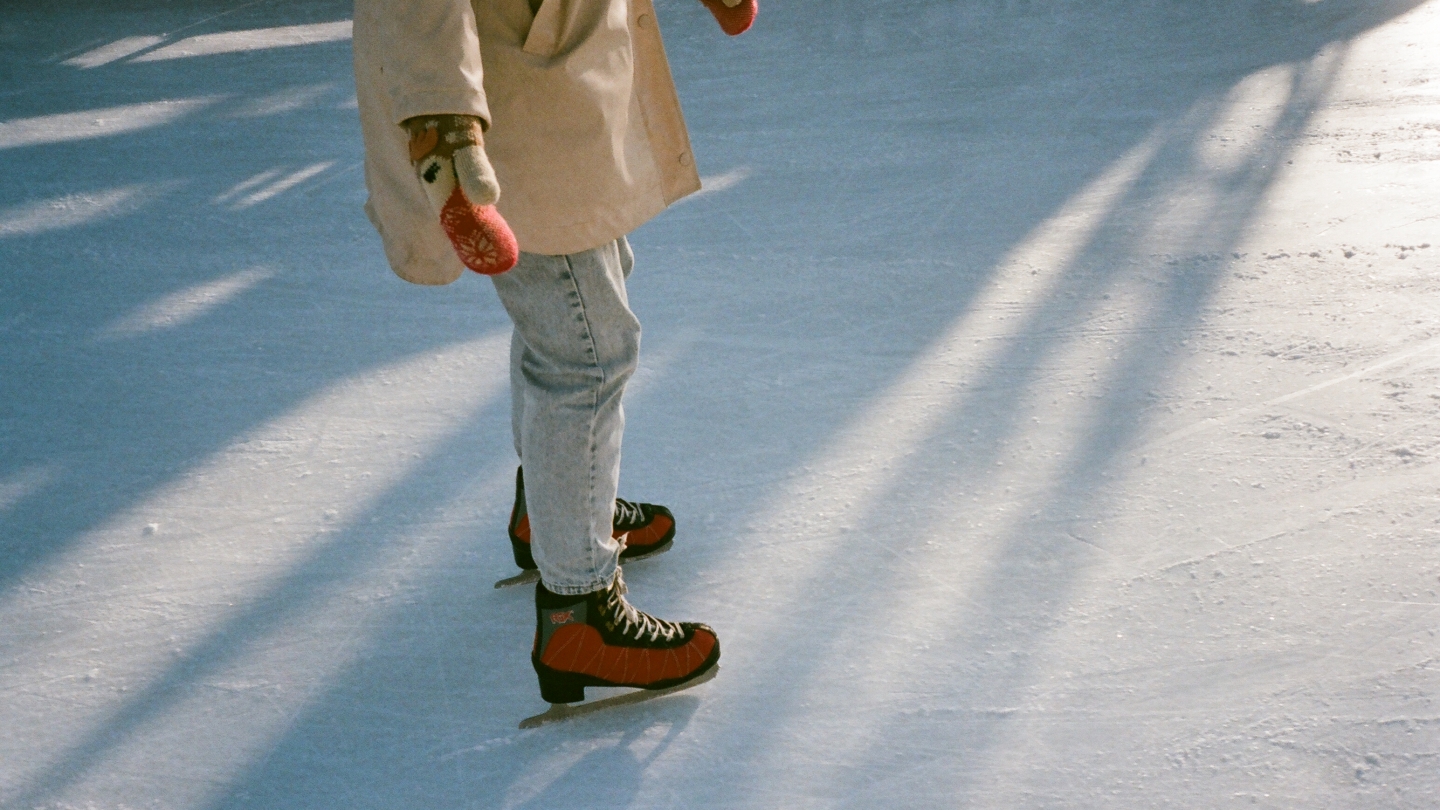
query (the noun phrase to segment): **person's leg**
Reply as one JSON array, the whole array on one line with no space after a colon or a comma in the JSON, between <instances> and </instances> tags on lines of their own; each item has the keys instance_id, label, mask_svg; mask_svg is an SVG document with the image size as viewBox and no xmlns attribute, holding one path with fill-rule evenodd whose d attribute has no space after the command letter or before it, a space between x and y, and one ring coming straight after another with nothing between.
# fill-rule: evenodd
<instances>
[{"instance_id":1,"label":"person's leg","mask_svg":"<svg viewBox=\"0 0 1440 810\"><path fill-rule=\"evenodd\" d=\"M624 539L621 562L646 558L668 551L676 534L674 515L664 506L650 503L626 501L616 498L612 522L612 537ZM531 548L532 531L526 505L523 471L517 469L515 502L509 519L508 532L516 565L523 570L535 570L537 566ZM512 395L512 431L516 454L523 460L522 434L527 386L523 370L526 345L523 335L517 327L512 334L510 357L510 372ZM622 276L627 279L633 267L633 255L626 239L622 237L616 243Z\"/></svg>"},{"instance_id":2,"label":"person's leg","mask_svg":"<svg viewBox=\"0 0 1440 810\"><path fill-rule=\"evenodd\" d=\"M603 589L614 579L621 546L611 535L624 422L621 398L638 360L640 326L629 307L624 283L632 261L624 239L596 249L560 257L523 253L515 269L491 278L516 327L512 355L512 380L519 379L513 413L525 478L525 494L534 558L546 588L557 594L584 594Z\"/></svg>"},{"instance_id":3,"label":"person's leg","mask_svg":"<svg viewBox=\"0 0 1440 810\"><path fill-rule=\"evenodd\" d=\"M512 432L514 448L518 457L522 457L521 430L524 412L524 379L522 371L522 364L525 347L525 341L519 329L515 328L512 332L509 363L510 378L512 397ZM623 279L628 280L634 264L633 252L626 238L622 236L616 242Z\"/></svg>"},{"instance_id":4,"label":"person's leg","mask_svg":"<svg viewBox=\"0 0 1440 810\"><path fill-rule=\"evenodd\" d=\"M556 704L583 701L585 686L625 686L659 690L698 680L716 666L721 651L716 633L703 624L659 620L629 605L618 565L623 543L612 536L624 420L621 397L638 359L640 328L628 305L625 283L634 259L624 238L602 248L568 256L522 255L518 266L493 281L516 327L512 373L519 399L514 406L533 559L542 578L536 585L536 643L531 655L543 699Z\"/></svg>"},{"instance_id":5,"label":"person's leg","mask_svg":"<svg viewBox=\"0 0 1440 810\"><path fill-rule=\"evenodd\" d=\"M517 457L523 458L521 438L524 410L525 391L522 370L522 360L526 345L518 327L513 329L510 350L510 380L512 400L512 433L514 447Z\"/></svg>"}]
</instances>

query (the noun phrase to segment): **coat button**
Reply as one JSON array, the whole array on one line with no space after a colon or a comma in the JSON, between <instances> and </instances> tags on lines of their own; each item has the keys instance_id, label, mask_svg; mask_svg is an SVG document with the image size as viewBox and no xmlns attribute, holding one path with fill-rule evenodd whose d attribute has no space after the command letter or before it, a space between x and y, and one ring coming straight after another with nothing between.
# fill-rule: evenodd
<instances>
[{"instance_id":1,"label":"coat button","mask_svg":"<svg viewBox=\"0 0 1440 810\"><path fill-rule=\"evenodd\" d=\"M648 28L650 24L650 18L648 14L642 14L637 17L636 22L637 26L641 28Z\"/></svg>"},{"instance_id":2,"label":"coat button","mask_svg":"<svg viewBox=\"0 0 1440 810\"><path fill-rule=\"evenodd\" d=\"M688 152L682 152L679 157L679 161L680 165L685 166L690 166L691 158Z\"/></svg>"}]
</instances>

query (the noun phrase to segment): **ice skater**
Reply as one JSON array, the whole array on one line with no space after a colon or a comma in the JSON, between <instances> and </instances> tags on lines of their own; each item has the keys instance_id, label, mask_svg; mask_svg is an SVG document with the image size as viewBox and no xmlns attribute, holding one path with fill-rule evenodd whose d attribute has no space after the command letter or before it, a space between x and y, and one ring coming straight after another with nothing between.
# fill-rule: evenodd
<instances>
[{"instance_id":1,"label":"ice skater","mask_svg":"<svg viewBox=\"0 0 1440 810\"><path fill-rule=\"evenodd\" d=\"M448 284L469 268L489 275L514 326L510 364L514 444L521 462L508 532L517 565L538 572L535 595L537 629L532 658L542 697L554 705L583 702L585 686L622 686L659 691L691 684L713 673L721 651L716 633L704 624L661 620L637 609L627 601L620 562L668 550L676 523L665 507L617 499L624 417L621 397L639 359L640 325L628 305L626 284L634 259L625 235L701 186L651 0L356 0L354 25L354 66L366 158L367 214L381 235L388 260L398 276L418 284ZM745 32L756 17L756 0L702 0L728 35Z\"/></svg>"}]
</instances>

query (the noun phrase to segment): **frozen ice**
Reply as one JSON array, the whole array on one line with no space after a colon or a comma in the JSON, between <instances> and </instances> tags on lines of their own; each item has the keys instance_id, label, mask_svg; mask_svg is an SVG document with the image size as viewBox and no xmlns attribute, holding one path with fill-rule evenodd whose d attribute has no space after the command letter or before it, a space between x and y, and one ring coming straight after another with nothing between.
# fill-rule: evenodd
<instances>
[{"instance_id":1,"label":"frozen ice","mask_svg":"<svg viewBox=\"0 0 1440 810\"><path fill-rule=\"evenodd\" d=\"M636 232L631 299L646 329L643 363L628 394L623 496L669 504L678 518L675 550L626 570L633 602L662 616L711 622L724 640L724 670L712 683L652 702L521 733L515 723L544 709L528 660L534 615L525 589L491 588L515 572L505 534L512 485L505 312L480 276L430 290L394 278L361 208L365 197L345 1L116 3L10 4L0 16L0 690L0 806L7 808L912 808L1425 808L1440 794L1440 328L1440 2L1416 0L767 0L754 30L729 40L695 0L656 0L705 189Z\"/></svg>"}]
</instances>

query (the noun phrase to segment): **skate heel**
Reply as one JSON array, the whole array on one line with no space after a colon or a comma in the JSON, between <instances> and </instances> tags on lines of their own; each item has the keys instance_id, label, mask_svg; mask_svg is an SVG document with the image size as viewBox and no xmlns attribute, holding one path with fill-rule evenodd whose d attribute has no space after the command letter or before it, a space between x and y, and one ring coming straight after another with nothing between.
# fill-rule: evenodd
<instances>
[{"instance_id":1,"label":"skate heel","mask_svg":"<svg viewBox=\"0 0 1440 810\"><path fill-rule=\"evenodd\" d=\"M537 666L537 672L542 699L549 703L556 704L578 703L584 701L584 684L581 679L571 674L552 671L540 671Z\"/></svg>"}]
</instances>

